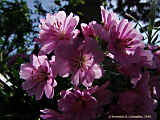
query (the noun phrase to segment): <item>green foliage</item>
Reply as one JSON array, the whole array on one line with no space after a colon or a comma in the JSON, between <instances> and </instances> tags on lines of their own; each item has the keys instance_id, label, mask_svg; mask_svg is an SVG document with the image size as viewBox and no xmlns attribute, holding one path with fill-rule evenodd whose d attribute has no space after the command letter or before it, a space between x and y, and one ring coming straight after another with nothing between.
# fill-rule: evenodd
<instances>
[{"instance_id":1,"label":"green foliage","mask_svg":"<svg viewBox=\"0 0 160 120\"><path fill-rule=\"evenodd\" d=\"M33 31L32 28L32 22L30 19L30 13L28 8L26 2L25 2L21 0L20 2L16 0L11 2L6 0L4 0L0 2L0 30L1 28L0 37L0 50L3 54L3 59L6 60L8 56L9 55L14 51L21 51L22 53L26 53L28 48L27 47L26 45L29 39L28 37L26 40L25 36L27 36Z\"/></svg>"},{"instance_id":2,"label":"green foliage","mask_svg":"<svg viewBox=\"0 0 160 120\"><path fill-rule=\"evenodd\" d=\"M28 48L28 47L33 44L26 45L34 38L29 35L33 32L32 21L30 18L30 11L25 1L21 0L13 0L11 1L7 0L4 0L0 1L0 31L1 29L0 36L0 72L7 80L6 82L0 81L0 120L11 120L16 119L25 120L32 119L34 115L31 115L29 111L31 106L29 103L23 103L29 98L26 98L26 96L21 88L21 85L22 81L19 77L19 70L20 64L24 63L26 59L22 56L20 56L20 53L27 54ZM11 85L7 84L7 83L11 83ZM29 109L27 109L28 106ZM25 107L26 109L24 110ZM25 117L27 118L22 118ZM35 116L34 119L35 120Z\"/></svg>"}]
</instances>

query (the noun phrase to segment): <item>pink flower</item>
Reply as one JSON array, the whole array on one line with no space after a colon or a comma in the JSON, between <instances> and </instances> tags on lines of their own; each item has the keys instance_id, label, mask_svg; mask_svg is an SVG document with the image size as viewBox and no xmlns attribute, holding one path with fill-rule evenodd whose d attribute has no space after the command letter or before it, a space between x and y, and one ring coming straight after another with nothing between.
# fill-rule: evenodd
<instances>
[{"instance_id":1,"label":"pink flower","mask_svg":"<svg viewBox=\"0 0 160 120\"><path fill-rule=\"evenodd\" d=\"M149 49L152 50L153 56L153 68L157 70L153 72L155 73L154 74L151 79L152 79L151 83L152 89L152 96L153 96L158 99L160 99L160 78L159 74L160 70L160 53L159 46L151 46L150 44Z\"/></svg>"},{"instance_id":2,"label":"pink flower","mask_svg":"<svg viewBox=\"0 0 160 120\"><path fill-rule=\"evenodd\" d=\"M102 5L101 7L101 11L102 21L104 24L105 29L109 32L110 32L110 31L115 24L119 23L119 19L115 13L107 11Z\"/></svg>"},{"instance_id":3,"label":"pink flower","mask_svg":"<svg viewBox=\"0 0 160 120\"><path fill-rule=\"evenodd\" d=\"M139 33L133 28L132 24L125 19L123 19L120 23L113 27L113 28L110 33L110 38L108 42L108 48L110 52L116 56L118 56L120 54L132 54L134 53L136 48L139 47L144 48L144 43L142 42L142 38L143 38L141 34Z\"/></svg>"},{"instance_id":4,"label":"pink flower","mask_svg":"<svg viewBox=\"0 0 160 120\"><path fill-rule=\"evenodd\" d=\"M96 114L99 112L98 105L96 99L92 96L91 95L86 89L86 91L74 90L74 89L72 90L62 91L61 93L62 99L59 100L58 103L59 108L62 113L63 111L63 114L67 120L80 120L80 119L84 120L88 120L96 118Z\"/></svg>"},{"instance_id":5,"label":"pink flower","mask_svg":"<svg viewBox=\"0 0 160 120\"><path fill-rule=\"evenodd\" d=\"M102 52L98 49L98 45L96 41L90 38L86 39L88 40L82 41L79 39L74 40L74 42L72 45L60 44L62 45L58 47L55 54L56 54L56 70L59 75L63 77L70 73L72 74L72 84L75 86L77 86L82 83L83 85L87 87L91 86L94 79L98 79L102 77L102 70L99 64L99 63L103 61L103 52Z\"/></svg>"},{"instance_id":6,"label":"pink flower","mask_svg":"<svg viewBox=\"0 0 160 120\"><path fill-rule=\"evenodd\" d=\"M125 92L120 95L119 96L119 102L118 100L119 109L118 111L124 114L131 115L142 115L142 116L146 115L150 115L151 118L148 119L152 120L156 120L156 113L154 111L156 107L156 106L152 98L142 96L135 91L127 91ZM140 120L144 120L147 118L143 118ZM126 100L127 97L127 102ZM128 119L131 120L133 119Z\"/></svg>"},{"instance_id":7,"label":"pink flower","mask_svg":"<svg viewBox=\"0 0 160 120\"><path fill-rule=\"evenodd\" d=\"M142 76L141 77L141 72L142 68L152 68L152 65L153 61L152 63L153 56L150 50L144 50L143 48L137 47L134 54L132 55L133 54L129 55L125 55L121 57L123 58L119 59L120 67L118 68L121 73L125 75L127 75L131 77L131 81L135 86L136 84L139 80L140 80Z\"/></svg>"},{"instance_id":8,"label":"pink flower","mask_svg":"<svg viewBox=\"0 0 160 120\"><path fill-rule=\"evenodd\" d=\"M40 111L45 114L41 115L41 118L49 120L78 120L82 119L83 120L87 120L96 119L97 115L102 115L103 111L103 106L106 105L110 104L113 96L109 90L105 89L109 84L108 80L102 87L94 87L81 91L78 89L70 89L61 91L60 95L61 95L62 99L58 100L58 108L60 112L58 112L48 109L42 110Z\"/></svg>"},{"instance_id":9,"label":"pink flower","mask_svg":"<svg viewBox=\"0 0 160 120\"><path fill-rule=\"evenodd\" d=\"M107 32L110 32L107 34L110 34L108 40L107 38L108 48L109 52L110 52L116 57L121 57L122 54L132 54L134 53L136 48L139 47L144 48L144 43L142 42L143 36L135 29L133 27L132 23L129 22L125 19L124 19L120 21L115 13L110 13L101 6L102 21Z\"/></svg>"},{"instance_id":10,"label":"pink flower","mask_svg":"<svg viewBox=\"0 0 160 120\"><path fill-rule=\"evenodd\" d=\"M140 120L144 120L147 119L142 116L146 115L151 115L149 119L152 120L156 120L156 113L154 111L157 105L156 104L152 98L151 99L150 92L150 88L149 83L150 77L148 72L144 72L144 73L141 80L138 82L136 88L118 94L118 102L117 104L112 106L110 111L111 113L109 114L118 115L141 115L143 118ZM126 120L133 120L133 118L129 118ZM126 99L127 97L127 101Z\"/></svg>"},{"instance_id":11,"label":"pink flower","mask_svg":"<svg viewBox=\"0 0 160 120\"><path fill-rule=\"evenodd\" d=\"M52 98L54 94L54 88L57 84L55 80L56 72L53 70L52 69L48 60L47 61L47 56L38 56L32 55L31 58L31 63L22 64L21 66L20 73L20 77L26 81L22 84L23 89L26 90L29 96L35 95L37 100L39 100L41 99L44 91L47 97L48 98ZM53 65L53 60L52 62L52 67Z\"/></svg>"},{"instance_id":12,"label":"pink flower","mask_svg":"<svg viewBox=\"0 0 160 120\"><path fill-rule=\"evenodd\" d=\"M160 79L159 75L156 75L152 77L151 85L153 90L152 93L152 95L158 99L160 99Z\"/></svg>"},{"instance_id":13,"label":"pink flower","mask_svg":"<svg viewBox=\"0 0 160 120\"><path fill-rule=\"evenodd\" d=\"M57 111L47 109L43 110L40 111L44 113L45 114L41 115L41 118L49 120L83 120L88 120L95 119L97 114L100 112L100 109L97 101L96 98L91 95L90 91L93 91L91 90L87 90L81 91L78 89L69 89L65 91L61 91L60 95L61 95L62 98L59 100L58 101L58 108L60 112L55 112Z\"/></svg>"},{"instance_id":14,"label":"pink flower","mask_svg":"<svg viewBox=\"0 0 160 120\"><path fill-rule=\"evenodd\" d=\"M67 17L66 18L66 13L63 11L58 11L60 12L53 14L55 15L47 14L46 19L42 19L40 20L41 22L40 29L41 29L39 37L36 41L40 43L42 47L41 46L40 54L48 54L54 50L59 42L63 42L65 40L69 41L66 43L70 43L72 40L72 39L76 37L79 32L77 29L75 29L79 21L79 17L78 16L74 16L74 18L72 13Z\"/></svg>"},{"instance_id":15,"label":"pink flower","mask_svg":"<svg viewBox=\"0 0 160 120\"><path fill-rule=\"evenodd\" d=\"M113 94L109 89L105 89L109 86L110 82L108 81L106 81L103 85L99 87L97 86L93 88L92 87L90 93L92 93L93 97L94 95L97 100L100 106L103 106L111 103L113 99ZM89 88L88 90L90 90Z\"/></svg>"},{"instance_id":16,"label":"pink flower","mask_svg":"<svg viewBox=\"0 0 160 120\"><path fill-rule=\"evenodd\" d=\"M84 23L81 24L81 28L84 36L87 37L92 37L97 38L97 37L102 40L107 40L108 38L108 33L101 24L99 24L95 21L93 21L88 24L88 25Z\"/></svg>"},{"instance_id":17,"label":"pink flower","mask_svg":"<svg viewBox=\"0 0 160 120\"><path fill-rule=\"evenodd\" d=\"M86 23L82 23L81 26L82 32L85 37L90 37L88 36L92 37L95 37L96 35L93 28L93 25L96 24L96 21L93 21L91 22L87 25Z\"/></svg>"}]
</instances>

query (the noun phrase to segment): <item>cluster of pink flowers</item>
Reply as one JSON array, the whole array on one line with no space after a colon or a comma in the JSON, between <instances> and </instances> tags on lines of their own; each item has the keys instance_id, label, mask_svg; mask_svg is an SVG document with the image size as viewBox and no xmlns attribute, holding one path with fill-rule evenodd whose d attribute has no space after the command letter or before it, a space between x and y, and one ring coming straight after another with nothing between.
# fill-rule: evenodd
<instances>
[{"instance_id":1,"label":"cluster of pink flowers","mask_svg":"<svg viewBox=\"0 0 160 120\"><path fill-rule=\"evenodd\" d=\"M47 120L93 120L98 118L108 120L110 115L151 115L151 120L156 120L156 114L155 110L157 106L157 102L160 98L160 81L159 79L160 51L153 52L158 46L145 45L142 40L143 40L142 34L135 29L132 23L125 19L120 20L116 14L108 11L101 6L102 24L100 24L95 21L90 22L89 24L83 23L81 25L82 34L80 34L80 30L75 29L79 22L79 17L72 14L72 13L67 17L65 11L60 11L52 15L47 13L46 19L41 19L39 38L35 40L40 44L41 48L39 54L31 56L30 63L22 64L20 71L20 77L26 81L22 85L23 89L27 92L29 96L35 95L36 100L40 100L45 92L46 97L50 99L54 98L54 90L58 86L58 82L56 82L56 75L63 77L61 78L70 77L73 87L66 90L62 90L60 93L61 99L57 100L58 106L58 110L46 109L40 111L43 113L40 117ZM101 82L104 75L107 74L105 66L110 66L110 64L115 64L115 71L121 75L127 78L132 86L124 91L114 91L111 89L112 85L112 81L108 80L101 86L95 85L95 81ZM106 59L111 59L112 62L105 62ZM152 70L157 71L153 74ZM47 57L49 54L52 58ZM103 48L101 42L105 48ZM147 118L141 118L142 120ZM130 118L126 119L130 120Z\"/></svg>"}]
</instances>

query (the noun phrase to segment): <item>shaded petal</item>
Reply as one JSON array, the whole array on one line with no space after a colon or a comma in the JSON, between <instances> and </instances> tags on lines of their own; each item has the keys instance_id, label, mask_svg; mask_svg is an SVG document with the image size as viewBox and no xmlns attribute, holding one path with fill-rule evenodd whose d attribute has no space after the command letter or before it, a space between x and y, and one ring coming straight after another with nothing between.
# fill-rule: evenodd
<instances>
[{"instance_id":1,"label":"shaded petal","mask_svg":"<svg viewBox=\"0 0 160 120\"><path fill-rule=\"evenodd\" d=\"M94 72L91 70L90 70L86 72L84 80L82 83L85 87L89 87L93 85L92 84L94 79Z\"/></svg>"},{"instance_id":2,"label":"shaded petal","mask_svg":"<svg viewBox=\"0 0 160 120\"><path fill-rule=\"evenodd\" d=\"M120 37L122 33L124 28L128 21L126 19L122 19L124 20L121 20L118 26L117 30L119 33L119 37Z\"/></svg>"},{"instance_id":3,"label":"shaded petal","mask_svg":"<svg viewBox=\"0 0 160 120\"><path fill-rule=\"evenodd\" d=\"M32 79L34 69L32 65L28 63L29 64L21 64L20 72L19 75L20 73L20 78L25 79L25 80Z\"/></svg>"},{"instance_id":4,"label":"shaded petal","mask_svg":"<svg viewBox=\"0 0 160 120\"><path fill-rule=\"evenodd\" d=\"M79 69L76 73L72 74L71 80L72 78L72 83L74 86L78 86L80 81L80 71Z\"/></svg>"},{"instance_id":5,"label":"shaded petal","mask_svg":"<svg viewBox=\"0 0 160 120\"><path fill-rule=\"evenodd\" d=\"M103 76L103 72L101 67L97 64L94 64L92 68L92 69L94 73L95 79L99 79Z\"/></svg>"},{"instance_id":6,"label":"shaded petal","mask_svg":"<svg viewBox=\"0 0 160 120\"><path fill-rule=\"evenodd\" d=\"M40 63L37 56L33 54L32 56L31 54L30 60L33 66L34 66L37 70L40 65Z\"/></svg>"},{"instance_id":7,"label":"shaded petal","mask_svg":"<svg viewBox=\"0 0 160 120\"><path fill-rule=\"evenodd\" d=\"M71 33L75 28L78 24L79 20L79 17L77 16L73 17L73 15L71 12L70 14L67 18L65 24L64 30L66 33L67 34Z\"/></svg>"},{"instance_id":8,"label":"shaded petal","mask_svg":"<svg viewBox=\"0 0 160 120\"><path fill-rule=\"evenodd\" d=\"M137 83L136 89L138 90L140 94L144 96L148 96L148 94L150 90L149 84L150 76L149 72L146 72L146 70L142 76L141 80Z\"/></svg>"},{"instance_id":9,"label":"shaded petal","mask_svg":"<svg viewBox=\"0 0 160 120\"><path fill-rule=\"evenodd\" d=\"M101 10L102 22L105 24L108 22L106 21L109 13L107 10L105 10L103 6L100 6Z\"/></svg>"},{"instance_id":10,"label":"shaded petal","mask_svg":"<svg viewBox=\"0 0 160 120\"><path fill-rule=\"evenodd\" d=\"M43 56L38 56L38 60L41 65L45 63L46 65L46 61L48 63L47 59L48 59L46 55L41 55Z\"/></svg>"},{"instance_id":11,"label":"shaded petal","mask_svg":"<svg viewBox=\"0 0 160 120\"><path fill-rule=\"evenodd\" d=\"M24 81L22 84L22 88L25 90L28 90L34 88L38 83L36 81L32 80L26 80L28 81Z\"/></svg>"},{"instance_id":12,"label":"shaded petal","mask_svg":"<svg viewBox=\"0 0 160 120\"><path fill-rule=\"evenodd\" d=\"M127 38L129 36L125 36L127 32L133 29L133 27L131 23L129 22L127 22L123 29L122 34L121 32L120 38L122 39L126 37Z\"/></svg>"},{"instance_id":13,"label":"shaded petal","mask_svg":"<svg viewBox=\"0 0 160 120\"><path fill-rule=\"evenodd\" d=\"M59 113L53 110L49 109L43 109L45 110L40 110L40 112L45 113L40 115L40 116L42 119L53 120L66 120L62 118L64 117Z\"/></svg>"},{"instance_id":14,"label":"shaded petal","mask_svg":"<svg viewBox=\"0 0 160 120\"><path fill-rule=\"evenodd\" d=\"M57 20L63 24L61 25L65 25L64 22L65 24L66 17L66 13L64 11L60 11L54 16L56 16L56 20Z\"/></svg>"},{"instance_id":15,"label":"shaded petal","mask_svg":"<svg viewBox=\"0 0 160 120\"><path fill-rule=\"evenodd\" d=\"M68 62L63 60L64 59L58 59L56 62L55 67L56 71L60 76L65 77L67 76L65 75L68 75L70 71L69 63Z\"/></svg>"},{"instance_id":16,"label":"shaded petal","mask_svg":"<svg viewBox=\"0 0 160 120\"><path fill-rule=\"evenodd\" d=\"M53 42L49 42L43 45L40 50L39 55L49 54L55 49L56 43L55 41L51 41Z\"/></svg>"},{"instance_id":17,"label":"shaded petal","mask_svg":"<svg viewBox=\"0 0 160 120\"><path fill-rule=\"evenodd\" d=\"M54 90L53 86L52 86L48 84L46 84L44 90L45 88L45 93L48 99L49 97L49 99L53 98L54 94Z\"/></svg>"},{"instance_id":18,"label":"shaded petal","mask_svg":"<svg viewBox=\"0 0 160 120\"><path fill-rule=\"evenodd\" d=\"M36 99L36 100L40 100L41 99L43 95L45 82L41 82L37 85L35 93Z\"/></svg>"}]
</instances>

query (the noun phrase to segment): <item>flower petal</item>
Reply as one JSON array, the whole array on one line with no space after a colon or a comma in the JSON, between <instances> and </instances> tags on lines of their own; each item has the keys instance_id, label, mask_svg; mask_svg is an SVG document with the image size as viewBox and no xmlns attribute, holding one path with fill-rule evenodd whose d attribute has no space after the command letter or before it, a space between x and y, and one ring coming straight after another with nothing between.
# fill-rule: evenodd
<instances>
[{"instance_id":1,"label":"flower petal","mask_svg":"<svg viewBox=\"0 0 160 120\"><path fill-rule=\"evenodd\" d=\"M53 86L52 86L48 84L46 84L44 90L45 88L45 93L48 99L49 97L49 99L53 98L54 94L54 90Z\"/></svg>"},{"instance_id":2,"label":"flower petal","mask_svg":"<svg viewBox=\"0 0 160 120\"><path fill-rule=\"evenodd\" d=\"M32 65L28 63L29 64L22 64L20 69L20 73L18 74L20 74L20 78L27 80L32 78L31 77L33 76L34 69Z\"/></svg>"}]
</instances>

